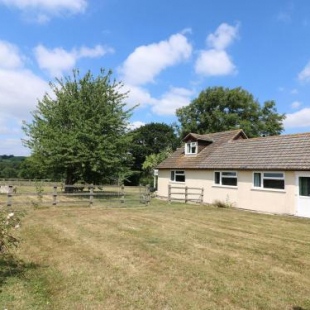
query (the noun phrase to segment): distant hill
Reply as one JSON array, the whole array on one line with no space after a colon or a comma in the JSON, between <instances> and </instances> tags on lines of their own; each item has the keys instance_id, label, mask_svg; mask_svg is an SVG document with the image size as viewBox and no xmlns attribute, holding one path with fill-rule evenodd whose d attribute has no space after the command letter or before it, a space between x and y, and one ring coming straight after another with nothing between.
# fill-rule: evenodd
<instances>
[{"instance_id":1,"label":"distant hill","mask_svg":"<svg viewBox=\"0 0 310 310\"><path fill-rule=\"evenodd\" d=\"M13 162L23 161L26 157L27 156L22 156L6 155L0 155L0 161L15 161Z\"/></svg>"}]
</instances>

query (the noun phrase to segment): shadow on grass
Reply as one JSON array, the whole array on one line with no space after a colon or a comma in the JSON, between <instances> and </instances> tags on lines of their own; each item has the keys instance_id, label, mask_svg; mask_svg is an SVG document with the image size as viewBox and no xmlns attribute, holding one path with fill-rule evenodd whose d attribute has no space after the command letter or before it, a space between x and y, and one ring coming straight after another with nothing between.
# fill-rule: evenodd
<instances>
[{"instance_id":1,"label":"shadow on grass","mask_svg":"<svg viewBox=\"0 0 310 310\"><path fill-rule=\"evenodd\" d=\"M0 291L1 293L1 288L9 278L14 277L23 277L26 271L30 270L35 269L39 266L33 263L26 263L20 260L18 260L12 255L7 255L1 256L0 254Z\"/></svg>"}]
</instances>

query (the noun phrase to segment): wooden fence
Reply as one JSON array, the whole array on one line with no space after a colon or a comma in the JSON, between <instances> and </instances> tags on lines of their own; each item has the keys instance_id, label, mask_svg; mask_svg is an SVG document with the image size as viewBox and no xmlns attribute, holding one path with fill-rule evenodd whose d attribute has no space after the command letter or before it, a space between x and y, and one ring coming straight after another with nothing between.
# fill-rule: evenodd
<instances>
[{"instance_id":1,"label":"wooden fence","mask_svg":"<svg viewBox=\"0 0 310 310\"><path fill-rule=\"evenodd\" d=\"M82 204L92 206L95 204L104 202L131 203L139 203L148 204L150 201L150 192L149 187L145 186L129 187L131 186L93 185L82 184L76 185L62 185L56 184L52 186L45 184L38 184L37 182L36 187L32 186L26 186L6 185L7 193L0 194L0 207L6 207L31 205L35 207L44 206L58 206Z\"/></svg>"},{"instance_id":2,"label":"wooden fence","mask_svg":"<svg viewBox=\"0 0 310 310\"><path fill-rule=\"evenodd\" d=\"M204 189L205 188L199 188L184 186L180 186L168 185L168 200L169 202L174 201L184 201L185 203L190 202L203 203Z\"/></svg>"}]
</instances>

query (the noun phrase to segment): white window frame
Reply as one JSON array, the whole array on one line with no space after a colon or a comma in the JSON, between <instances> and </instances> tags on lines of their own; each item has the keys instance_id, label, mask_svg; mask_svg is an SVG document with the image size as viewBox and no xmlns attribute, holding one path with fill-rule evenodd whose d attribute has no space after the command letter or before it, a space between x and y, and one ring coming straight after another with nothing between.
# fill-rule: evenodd
<instances>
[{"instance_id":1,"label":"white window frame","mask_svg":"<svg viewBox=\"0 0 310 310\"><path fill-rule=\"evenodd\" d=\"M238 186L238 175L236 171L214 171L214 185L217 186L234 187L234 188ZM226 179L236 179L236 185L229 184L225 184L225 182L223 182L223 178ZM217 179L216 175L217 177L218 175L218 181Z\"/></svg>"},{"instance_id":2,"label":"white window frame","mask_svg":"<svg viewBox=\"0 0 310 310\"><path fill-rule=\"evenodd\" d=\"M198 143L197 141L195 142L191 142L185 143L185 154L188 155L194 155L198 153ZM192 150L195 149L195 151Z\"/></svg>"},{"instance_id":3,"label":"white window frame","mask_svg":"<svg viewBox=\"0 0 310 310\"><path fill-rule=\"evenodd\" d=\"M281 171L254 171L253 174L253 182L252 184L254 189L257 189L281 191L285 190L285 173ZM265 181L269 181L267 180L282 181L283 181L283 188L274 187L270 187L265 185ZM259 178L259 184L257 184L257 180L255 176L259 176L257 175L261 176Z\"/></svg>"},{"instance_id":4,"label":"white window frame","mask_svg":"<svg viewBox=\"0 0 310 310\"><path fill-rule=\"evenodd\" d=\"M170 179L171 182L184 183L185 183L185 171L183 170L171 170L171 174ZM177 180L179 175L183 177L184 175L184 181L182 180Z\"/></svg>"}]
</instances>

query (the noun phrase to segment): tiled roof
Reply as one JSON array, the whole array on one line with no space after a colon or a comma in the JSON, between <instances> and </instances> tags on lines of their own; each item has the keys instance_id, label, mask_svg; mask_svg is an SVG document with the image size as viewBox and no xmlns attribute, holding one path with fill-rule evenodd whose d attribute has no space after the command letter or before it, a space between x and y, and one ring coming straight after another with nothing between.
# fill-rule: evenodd
<instances>
[{"instance_id":1,"label":"tiled roof","mask_svg":"<svg viewBox=\"0 0 310 310\"><path fill-rule=\"evenodd\" d=\"M224 169L247 170L310 170L310 133L286 135L264 137L248 139L235 139L244 132L239 130L206 135L215 142L207 146L198 155L185 155L183 146L175 152L158 166L159 169Z\"/></svg>"}]
</instances>

